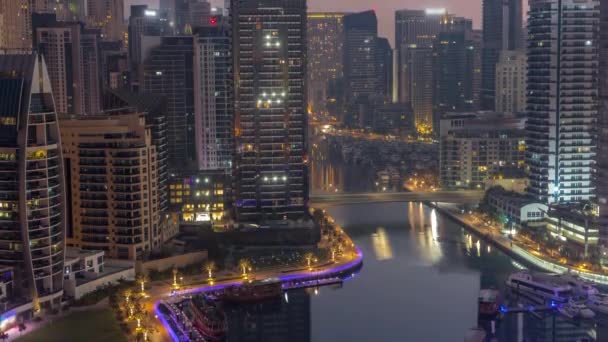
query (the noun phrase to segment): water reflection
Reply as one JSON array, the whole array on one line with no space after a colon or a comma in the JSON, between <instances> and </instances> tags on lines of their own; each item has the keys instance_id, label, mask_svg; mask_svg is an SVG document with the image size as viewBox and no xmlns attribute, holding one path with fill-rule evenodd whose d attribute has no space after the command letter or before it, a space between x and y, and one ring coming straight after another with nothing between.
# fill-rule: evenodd
<instances>
[{"instance_id":1,"label":"water reflection","mask_svg":"<svg viewBox=\"0 0 608 342\"><path fill-rule=\"evenodd\" d=\"M389 260L393 258L393 253L388 234L387 234L385 228L379 227L376 232L372 234L372 238L373 246L377 261L378 260Z\"/></svg>"},{"instance_id":2,"label":"water reflection","mask_svg":"<svg viewBox=\"0 0 608 342\"><path fill-rule=\"evenodd\" d=\"M228 326L226 341L231 342L282 342L286 341L293 342L311 342L311 303L309 294L304 290L285 292L285 302L273 302L230 306L226 311Z\"/></svg>"}]
</instances>

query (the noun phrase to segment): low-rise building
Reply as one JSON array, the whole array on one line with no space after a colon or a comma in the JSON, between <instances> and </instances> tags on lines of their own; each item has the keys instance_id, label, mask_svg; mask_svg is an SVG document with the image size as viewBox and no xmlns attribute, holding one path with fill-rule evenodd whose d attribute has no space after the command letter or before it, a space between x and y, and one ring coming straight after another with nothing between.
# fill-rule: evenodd
<instances>
[{"instance_id":1,"label":"low-rise building","mask_svg":"<svg viewBox=\"0 0 608 342\"><path fill-rule=\"evenodd\" d=\"M531 222L542 222L547 211L547 206L543 204L535 202L534 199L516 192L508 191L501 187L494 187L486 192L484 200L484 205L488 207L504 224L510 225L516 227L520 227Z\"/></svg>"},{"instance_id":2,"label":"low-rise building","mask_svg":"<svg viewBox=\"0 0 608 342\"><path fill-rule=\"evenodd\" d=\"M124 261L112 259L105 259L105 253L102 251L83 250L75 248L68 248L66 254L64 277L64 292L67 297L77 300L83 296L96 290L103 286L115 284L122 280L135 280L135 265L133 261Z\"/></svg>"},{"instance_id":3,"label":"low-rise building","mask_svg":"<svg viewBox=\"0 0 608 342\"><path fill-rule=\"evenodd\" d=\"M220 170L216 171L200 171L176 173L171 173L169 179L169 196L170 210L173 215L177 215L180 222L201 223L207 222L212 223L216 223L221 222L224 218L228 198L227 193L228 178L224 171Z\"/></svg>"},{"instance_id":4,"label":"low-rise building","mask_svg":"<svg viewBox=\"0 0 608 342\"><path fill-rule=\"evenodd\" d=\"M572 242L580 247L591 246L597 245L599 240L599 227L597 223L597 217L594 213L594 207L590 204L584 203L579 205L551 205L545 218L546 226L551 235L565 242Z\"/></svg>"},{"instance_id":5,"label":"low-rise building","mask_svg":"<svg viewBox=\"0 0 608 342\"><path fill-rule=\"evenodd\" d=\"M490 174L504 167L522 168L525 160L525 135L524 128L526 117L521 115L504 114L492 112L473 112L469 113L450 113L443 116L440 125L440 182L442 187L448 189L483 188Z\"/></svg>"}]
</instances>

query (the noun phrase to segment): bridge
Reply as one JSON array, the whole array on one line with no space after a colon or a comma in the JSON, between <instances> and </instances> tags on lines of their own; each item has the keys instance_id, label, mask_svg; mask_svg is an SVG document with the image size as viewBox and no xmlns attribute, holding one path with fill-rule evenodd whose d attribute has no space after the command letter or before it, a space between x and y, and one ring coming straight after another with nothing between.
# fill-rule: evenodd
<instances>
[{"instance_id":1,"label":"bridge","mask_svg":"<svg viewBox=\"0 0 608 342\"><path fill-rule=\"evenodd\" d=\"M440 202L460 204L474 204L480 202L485 192L481 191L472 191L466 190L464 191L445 191L423 192L381 192L359 193L341 193L329 194L313 193L310 198L312 206L321 208L334 206L355 204L376 203L413 202Z\"/></svg>"}]
</instances>

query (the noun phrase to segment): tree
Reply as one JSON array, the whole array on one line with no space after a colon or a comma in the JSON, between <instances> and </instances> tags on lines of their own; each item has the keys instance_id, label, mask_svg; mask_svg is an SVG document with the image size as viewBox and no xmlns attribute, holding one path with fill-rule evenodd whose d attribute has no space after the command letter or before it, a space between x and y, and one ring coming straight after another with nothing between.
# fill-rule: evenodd
<instances>
[{"instance_id":1,"label":"tree","mask_svg":"<svg viewBox=\"0 0 608 342\"><path fill-rule=\"evenodd\" d=\"M216 269L216 267L215 262L211 261L208 261L205 265L204 269L208 274L208 278L211 279L213 278L213 273Z\"/></svg>"},{"instance_id":2,"label":"tree","mask_svg":"<svg viewBox=\"0 0 608 342\"><path fill-rule=\"evenodd\" d=\"M136 280L137 282L140 286L140 290L142 294L145 293L145 283L148 282L148 277L144 274L143 273L138 275Z\"/></svg>"},{"instance_id":3,"label":"tree","mask_svg":"<svg viewBox=\"0 0 608 342\"><path fill-rule=\"evenodd\" d=\"M249 260L244 258L239 260L239 267L244 277L247 277L248 271L252 270L251 269L251 264Z\"/></svg>"}]
</instances>

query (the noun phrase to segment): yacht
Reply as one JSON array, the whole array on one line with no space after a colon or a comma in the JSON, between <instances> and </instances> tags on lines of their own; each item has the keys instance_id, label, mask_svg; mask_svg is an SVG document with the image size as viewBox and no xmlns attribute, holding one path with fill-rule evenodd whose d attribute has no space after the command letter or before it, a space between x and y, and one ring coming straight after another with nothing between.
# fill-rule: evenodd
<instances>
[{"instance_id":1,"label":"yacht","mask_svg":"<svg viewBox=\"0 0 608 342\"><path fill-rule=\"evenodd\" d=\"M603 314L608 315L608 295L597 293L599 294L593 295L588 297L586 303L589 308L599 313Z\"/></svg>"},{"instance_id":2,"label":"yacht","mask_svg":"<svg viewBox=\"0 0 608 342\"><path fill-rule=\"evenodd\" d=\"M585 303L581 301L576 301L571 298L568 302L558 307L558 311L564 316L571 319L579 318L582 319L592 319L595 317L595 313L585 305Z\"/></svg>"},{"instance_id":3,"label":"yacht","mask_svg":"<svg viewBox=\"0 0 608 342\"><path fill-rule=\"evenodd\" d=\"M515 291L562 303L567 302L572 293L572 286L566 284L562 281L556 281L555 277L549 276L542 274L535 274L525 271L520 271L510 275L506 282L506 285Z\"/></svg>"},{"instance_id":4,"label":"yacht","mask_svg":"<svg viewBox=\"0 0 608 342\"><path fill-rule=\"evenodd\" d=\"M599 294L598 289L591 283L583 279L579 276L575 274L569 273L565 273L554 276L558 281L568 285L572 287L573 295L579 297L585 297L585 298Z\"/></svg>"}]
</instances>

